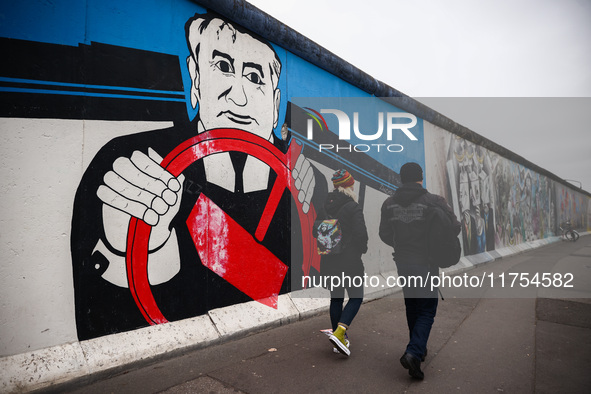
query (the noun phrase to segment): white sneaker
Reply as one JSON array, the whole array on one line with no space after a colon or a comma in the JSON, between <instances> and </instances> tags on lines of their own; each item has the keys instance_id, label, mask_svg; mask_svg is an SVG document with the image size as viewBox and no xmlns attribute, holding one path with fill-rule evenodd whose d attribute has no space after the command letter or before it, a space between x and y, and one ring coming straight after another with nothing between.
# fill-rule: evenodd
<instances>
[{"instance_id":1,"label":"white sneaker","mask_svg":"<svg viewBox=\"0 0 591 394\"><path fill-rule=\"evenodd\" d=\"M335 347L333 347L333 352L337 354L342 353ZM345 339L345 344L348 349L350 344L350 343L348 339Z\"/></svg>"},{"instance_id":2,"label":"white sneaker","mask_svg":"<svg viewBox=\"0 0 591 394\"><path fill-rule=\"evenodd\" d=\"M342 342L338 337L333 334L332 333L329 337L330 342L334 345L334 349L337 349L338 352L348 356L350 355L349 345L349 341L346 339L344 337Z\"/></svg>"}]
</instances>

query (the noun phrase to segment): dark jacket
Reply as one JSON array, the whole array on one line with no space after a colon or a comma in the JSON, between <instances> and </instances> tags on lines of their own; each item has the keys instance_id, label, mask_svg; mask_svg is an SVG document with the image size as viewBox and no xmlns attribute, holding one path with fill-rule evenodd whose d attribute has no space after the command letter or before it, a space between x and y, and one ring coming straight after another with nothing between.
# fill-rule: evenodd
<instances>
[{"instance_id":1,"label":"dark jacket","mask_svg":"<svg viewBox=\"0 0 591 394\"><path fill-rule=\"evenodd\" d=\"M450 216L458 235L461 227L453 211L443 197L430 193L418 183L406 183L384 202L381 209L381 219L379 229L380 238L387 244L394 247L394 258L397 264L411 264L428 265L428 261L425 247L427 230L424 214L424 208L428 205L436 205L442 208Z\"/></svg>"},{"instance_id":2,"label":"dark jacket","mask_svg":"<svg viewBox=\"0 0 591 394\"><path fill-rule=\"evenodd\" d=\"M338 219L342 228L344 249L340 254L334 255L323 255L321 259L321 270L323 275L329 275L336 274L337 271L346 273L352 270L357 274L363 274L363 267L361 257L368 249L368 235L362 208L352 198L341 192L337 191L328 193L324 206L325 213L318 219L333 218Z\"/></svg>"}]
</instances>

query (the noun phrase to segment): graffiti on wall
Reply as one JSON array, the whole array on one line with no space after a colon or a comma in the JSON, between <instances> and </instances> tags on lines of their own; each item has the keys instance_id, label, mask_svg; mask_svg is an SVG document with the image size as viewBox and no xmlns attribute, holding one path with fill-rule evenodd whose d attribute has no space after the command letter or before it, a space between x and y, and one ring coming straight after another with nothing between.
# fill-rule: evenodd
<instances>
[{"instance_id":1,"label":"graffiti on wall","mask_svg":"<svg viewBox=\"0 0 591 394\"><path fill-rule=\"evenodd\" d=\"M286 92L285 51L232 22L205 11L184 20L185 48L176 55L94 42L74 46L6 38L0 42L15 57L2 68L6 89L1 97L6 106L2 116L100 120L108 122L135 121L166 121L173 126L162 128L151 127L137 134L134 129L103 144L86 167L75 194L71 228L71 247L77 335L81 340L201 315L213 309L254 300L277 309L279 295L298 289L296 277L318 273L320 267L310 230L328 188L327 178L308 159L332 171L347 162L359 183L362 202L366 185L377 189L382 179L394 179L394 172L370 157L371 163L364 163L364 153L352 152L345 158L325 155L305 144L306 112L291 103ZM337 135L325 132L326 143L336 143Z\"/></svg>"},{"instance_id":2,"label":"graffiti on wall","mask_svg":"<svg viewBox=\"0 0 591 394\"><path fill-rule=\"evenodd\" d=\"M573 192L572 190L562 185L556 187L556 192L558 208L557 220L559 225L565 222L569 221L574 228L583 229L587 229L589 226L589 213L590 215L589 199L580 193Z\"/></svg>"},{"instance_id":3,"label":"graffiti on wall","mask_svg":"<svg viewBox=\"0 0 591 394\"><path fill-rule=\"evenodd\" d=\"M99 120L112 123L167 121L171 126L148 128L96 144L101 147L84 171L75 196L71 229L71 247L77 332L80 340L201 315L213 309L255 300L271 308L278 307L279 295L295 290L293 277L320 270L309 230L327 192L330 171L345 166L359 183L359 203L364 207L367 188L387 194L396 188L400 179L395 170L407 160L425 163L421 118L411 131L420 141L409 142L400 126L394 128L404 141L404 153L391 153L387 147L403 146L394 140L384 144L338 139L333 114L324 122L315 122L309 115L342 105L297 105L296 97L308 97L320 90L326 95L359 97L364 93L228 20L201 10L189 1L175 32L184 40L182 49L161 50L132 40L110 44L91 38L79 44L0 37L4 52L12 54L11 61L2 63L0 84L1 116L19 118ZM589 200L531 171L463 139L452 136L437 148L444 193L463 222L462 239L466 256L556 234L556 216L588 225ZM356 125L365 137L382 128L380 124ZM382 196L371 191L368 210ZM292 65L288 95L286 64ZM362 121L381 118L361 113ZM336 147L325 151L319 145ZM314 141L305 136L312 132ZM106 2L95 2L97 8Z\"/></svg>"},{"instance_id":4,"label":"graffiti on wall","mask_svg":"<svg viewBox=\"0 0 591 394\"><path fill-rule=\"evenodd\" d=\"M216 308L251 300L276 308L278 295L288 291L290 270L308 269L315 261L290 263L291 235L289 231L293 193L298 218L314 214L315 171L305 157L300 158L296 143L289 149L288 134L278 139L274 131L280 123L279 108L282 97L278 86L282 65L278 55L269 43L236 25L211 14L198 14L186 22L186 39L190 53L185 62L191 77L190 104L198 113L191 122L176 121L174 127L116 138L105 145L91 162L79 186L74 208L72 246L78 334L81 339L199 315Z\"/></svg>"},{"instance_id":5,"label":"graffiti on wall","mask_svg":"<svg viewBox=\"0 0 591 394\"><path fill-rule=\"evenodd\" d=\"M495 206L492 179L496 158L479 146L458 137L452 137L448 152L447 167L453 199L453 205L460 213L459 217L462 227L463 250L465 255L470 255L495 249Z\"/></svg>"},{"instance_id":6,"label":"graffiti on wall","mask_svg":"<svg viewBox=\"0 0 591 394\"><path fill-rule=\"evenodd\" d=\"M498 199L499 220L503 225L497 227L497 235L500 248L538 239L542 239L555 234L555 225L554 214L555 210L554 185L548 178L535 173L523 166L503 158L499 160L495 173L496 194Z\"/></svg>"},{"instance_id":7,"label":"graffiti on wall","mask_svg":"<svg viewBox=\"0 0 591 394\"><path fill-rule=\"evenodd\" d=\"M513 162L457 136L453 136L449 145L447 167L452 199L455 207L461 214L463 249L466 256L472 255L551 236L556 234L554 183L544 176L538 174L519 164Z\"/></svg>"},{"instance_id":8,"label":"graffiti on wall","mask_svg":"<svg viewBox=\"0 0 591 394\"><path fill-rule=\"evenodd\" d=\"M14 118L77 119L113 124L122 129L132 121L146 126L140 133L136 124L112 139L84 134L97 148L82 175L75 195L71 225L71 251L77 335L82 340L206 314L210 310L255 300L270 308L278 308L279 295L298 289L296 277L319 273L319 259L310 229L328 191L327 174L345 165L359 184L359 201L363 207L366 188L393 190L399 180L393 168L341 141L333 130L317 130L318 142L341 146L343 153L321 152L306 137L309 113L289 100L285 66L291 54L232 22L187 3L190 11L177 29L185 45L165 53L149 44L162 36L145 31L152 39L138 41L139 34L123 45L104 43L89 37L87 42L76 44L79 38L69 36L66 44L60 35L44 42L18 38L0 37L0 45L13 57L2 65L0 85L1 116ZM337 78L306 63L297 63L291 94L305 95L311 86L361 94ZM154 126L149 123L164 121L167 126ZM415 150L422 153L422 142L417 142ZM142 27L141 18L134 24Z\"/></svg>"}]
</instances>

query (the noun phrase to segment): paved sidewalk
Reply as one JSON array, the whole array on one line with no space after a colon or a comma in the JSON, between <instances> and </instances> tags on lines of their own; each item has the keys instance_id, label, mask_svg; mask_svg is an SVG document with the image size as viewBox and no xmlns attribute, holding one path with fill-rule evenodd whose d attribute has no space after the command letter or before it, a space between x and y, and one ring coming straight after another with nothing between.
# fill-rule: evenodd
<instances>
[{"instance_id":1,"label":"paved sidewalk","mask_svg":"<svg viewBox=\"0 0 591 394\"><path fill-rule=\"evenodd\" d=\"M352 353L350 357L334 354L326 335L318 330L330 327L328 313L214 346L190 352L179 357L121 373L93 383L57 388L53 391L76 393L203 393L416 393L591 393L591 298L574 298L578 294L566 293L564 299L532 298L447 298L439 303L438 312L429 342L429 354L422 366L426 378L422 381L412 380L398 361L403 352L408 338L403 300L399 294L368 302L363 305L349 332ZM572 272L576 281L591 291L591 237L583 237L576 243L562 242L480 266L467 273L474 275L492 272L499 273L522 267L540 267L545 272Z\"/></svg>"}]
</instances>

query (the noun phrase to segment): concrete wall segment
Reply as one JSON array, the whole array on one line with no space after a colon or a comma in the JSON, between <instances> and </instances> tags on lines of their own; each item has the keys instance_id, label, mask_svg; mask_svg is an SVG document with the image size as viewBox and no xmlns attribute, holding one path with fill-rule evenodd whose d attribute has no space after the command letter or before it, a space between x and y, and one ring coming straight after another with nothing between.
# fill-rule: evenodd
<instances>
[{"instance_id":1,"label":"concrete wall segment","mask_svg":"<svg viewBox=\"0 0 591 394\"><path fill-rule=\"evenodd\" d=\"M0 238L3 244L0 253L2 284L0 288L0 298L2 302L2 323L0 327L0 355L18 354L26 349L35 349L72 341L76 339L73 321L73 290L71 286L71 270L68 262L69 248L68 244L69 224L72 206L70 196L76 187L76 180L81 174L83 140L78 131L81 122L73 120L40 121L35 119L22 119L0 118L0 127L3 131L0 164L0 177L3 183L0 198L3 202Z\"/></svg>"}]
</instances>

